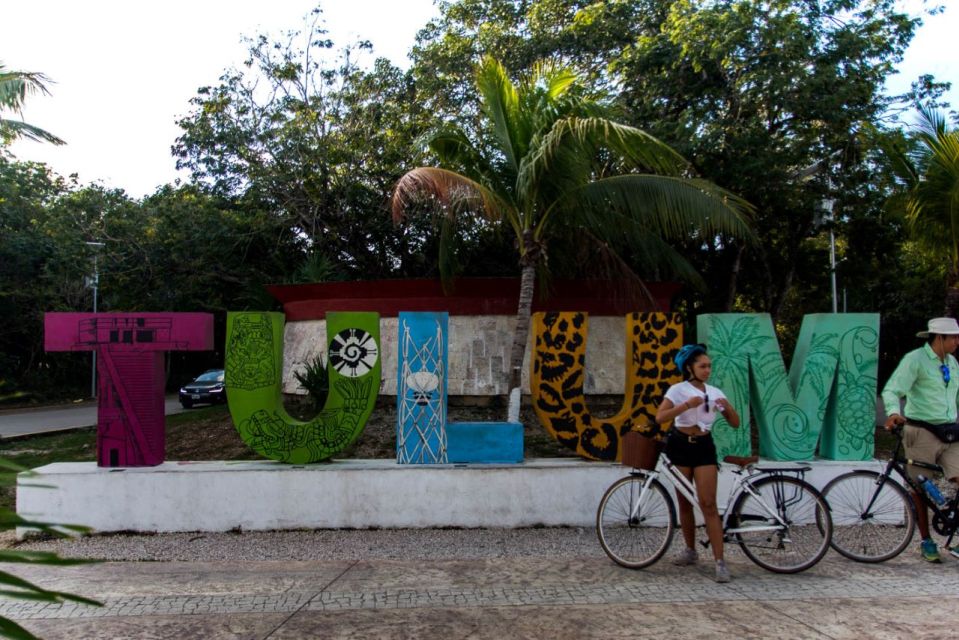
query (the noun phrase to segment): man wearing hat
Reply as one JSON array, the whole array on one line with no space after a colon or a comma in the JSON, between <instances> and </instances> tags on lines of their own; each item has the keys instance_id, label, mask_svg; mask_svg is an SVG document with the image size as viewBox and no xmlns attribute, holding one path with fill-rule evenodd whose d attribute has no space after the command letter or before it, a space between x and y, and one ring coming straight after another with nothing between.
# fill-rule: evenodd
<instances>
[{"instance_id":1,"label":"man wearing hat","mask_svg":"<svg viewBox=\"0 0 959 640\"><path fill-rule=\"evenodd\" d=\"M959 344L959 323L953 318L934 318L928 322L928 330L917 332L917 337L926 338L926 344L906 354L882 390L882 398L888 418L884 426L888 430L905 423L903 440L906 456L910 459L942 466L946 477L955 483L959 480L959 443L944 443L929 428L938 425L957 423L957 393L959 389L959 364L953 354ZM938 549L930 535L927 509L920 496L913 492L912 498L916 506L917 526L922 537L920 548L923 559L932 562L940 562ZM913 479L922 471L910 465L907 470ZM953 547L950 552L959 558L959 547ZM904 409L899 409L902 397L906 400Z\"/></svg>"}]
</instances>

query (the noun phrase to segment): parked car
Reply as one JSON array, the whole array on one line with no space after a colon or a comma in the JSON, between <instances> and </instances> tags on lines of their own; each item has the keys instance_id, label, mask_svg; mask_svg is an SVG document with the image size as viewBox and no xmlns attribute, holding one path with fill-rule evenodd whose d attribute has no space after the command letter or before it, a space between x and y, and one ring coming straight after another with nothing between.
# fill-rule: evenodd
<instances>
[{"instance_id":1,"label":"parked car","mask_svg":"<svg viewBox=\"0 0 959 640\"><path fill-rule=\"evenodd\" d=\"M179 401L184 408L191 408L197 404L214 404L226 402L226 395L224 383L224 369L213 369L205 372L179 390Z\"/></svg>"}]
</instances>

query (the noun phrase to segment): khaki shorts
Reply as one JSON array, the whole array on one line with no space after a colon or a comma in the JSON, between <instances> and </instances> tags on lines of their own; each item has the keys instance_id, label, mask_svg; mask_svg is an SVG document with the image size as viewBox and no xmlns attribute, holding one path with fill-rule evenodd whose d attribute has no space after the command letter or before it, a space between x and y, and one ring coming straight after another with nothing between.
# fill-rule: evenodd
<instances>
[{"instance_id":1,"label":"khaki shorts","mask_svg":"<svg viewBox=\"0 0 959 640\"><path fill-rule=\"evenodd\" d=\"M904 428L903 441L907 458L914 460L931 464L937 464L943 467L945 478L951 479L959 477L959 443L944 443L925 428L908 425ZM934 471L911 465L907 465L907 471L914 480L919 473L927 477L934 477Z\"/></svg>"}]
</instances>

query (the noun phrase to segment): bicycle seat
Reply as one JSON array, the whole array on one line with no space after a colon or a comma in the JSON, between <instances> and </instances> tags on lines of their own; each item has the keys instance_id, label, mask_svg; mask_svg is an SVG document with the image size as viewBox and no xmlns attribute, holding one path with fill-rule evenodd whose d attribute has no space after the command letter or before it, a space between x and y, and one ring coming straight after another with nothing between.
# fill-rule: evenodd
<instances>
[{"instance_id":1,"label":"bicycle seat","mask_svg":"<svg viewBox=\"0 0 959 640\"><path fill-rule=\"evenodd\" d=\"M746 457L738 456L728 455L724 457L723 461L728 463L737 465L741 467L745 467L749 465L754 464L759 461L759 456L750 456Z\"/></svg>"}]
</instances>

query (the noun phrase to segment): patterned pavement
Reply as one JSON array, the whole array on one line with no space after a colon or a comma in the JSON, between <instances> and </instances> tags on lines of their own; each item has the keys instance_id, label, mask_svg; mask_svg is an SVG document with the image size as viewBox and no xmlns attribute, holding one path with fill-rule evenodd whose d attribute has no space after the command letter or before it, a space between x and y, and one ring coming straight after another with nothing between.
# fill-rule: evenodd
<instances>
[{"instance_id":1,"label":"patterned pavement","mask_svg":"<svg viewBox=\"0 0 959 640\"><path fill-rule=\"evenodd\" d=\"M856 564L831 552L823 562L804 574L786 575L767 573L731 549L728 558L734 581L722 586L711 581L711 561L689 568L674 567L666 559L642 572L622 569L602 557L514 557L430 560L416 559L310 560L247 562L113 562L57 568L23 566L2 567L45 586L98 598L104 607L0 599L0 612L47 639L196 637L209 638L544 637L565 638L598 637L698 638L717 633L737 633L738 637L843 638L940 638L952 636L959 623L959 561L947 556L941 565L924 564L911 550L889 562L876 565Z\"/></svg>"}]
</instances>

